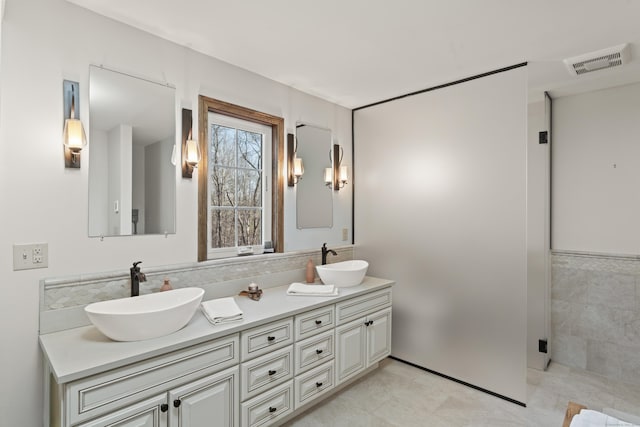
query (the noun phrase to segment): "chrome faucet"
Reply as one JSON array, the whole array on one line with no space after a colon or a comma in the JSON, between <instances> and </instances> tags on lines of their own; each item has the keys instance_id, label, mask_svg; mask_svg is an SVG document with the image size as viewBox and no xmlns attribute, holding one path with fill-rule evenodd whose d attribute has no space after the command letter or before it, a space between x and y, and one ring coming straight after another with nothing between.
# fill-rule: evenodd
<instances>
[{"instance_id":1,"label":"chrome faucet","mask_svg":"<svg viewBox=\"0 0 640 427\"><path fill-rule=\"evenodd\" d=\"M146 282L146 275L140 271L140 267L137 266L143 262L139 261L133 263L133 267L130 268L131 286L131 297L139 296L139 286L140 282Z\"/></svg>"},{"instance_id":2,"label":"chrome faucet","mask_svg":"<svg viewBox=\"0 0 640 427\"><path fill-rule=\"evenodd\" d=\"M321 249L322 253L322 265L326 265L327 261L327 257L328 253L330 253L335 256L337 256L337 253L333 250L329 249L326 247L326 243L324 243Z\"/></svg>"}]
</instances>

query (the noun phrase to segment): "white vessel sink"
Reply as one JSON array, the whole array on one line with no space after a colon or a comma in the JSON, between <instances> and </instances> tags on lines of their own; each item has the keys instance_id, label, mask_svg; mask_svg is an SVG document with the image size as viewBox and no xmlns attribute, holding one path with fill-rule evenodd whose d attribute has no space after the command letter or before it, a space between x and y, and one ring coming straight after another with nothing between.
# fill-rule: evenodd
<instances>
[{"instance_id":1,"label":"white vessel sink","mask_svg":"<svg viewBox=\"0 0 640 427\"><path fill-rule=\"evenodd\" d=\"M347 287L359 285L364 278L368 267L368 262L363 260L351 260L320 266L316 266L316 269L320 278L324 284L330 285L334 285L338 287Z\"/></svg>"},{"instance_id":2,"label":"white vessel sink","mask_svg":"<svg viewBox=\"0 0 640 427\"><path fill-rule=\"evenodd\" d=\"M127 298L104 301L87 305L85 310L91 322L105 335L115 341L139 341L167 335L182 328L191 320L203 297L204 289L191 287Z\"/></svg>"}]
</instances>

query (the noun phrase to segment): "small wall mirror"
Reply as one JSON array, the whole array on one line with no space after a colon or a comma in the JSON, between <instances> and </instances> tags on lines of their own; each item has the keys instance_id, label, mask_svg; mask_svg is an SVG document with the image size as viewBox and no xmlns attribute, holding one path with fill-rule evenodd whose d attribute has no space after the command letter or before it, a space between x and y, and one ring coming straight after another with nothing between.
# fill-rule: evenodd
<instances>
[{"instance_id":1,"label":"small wall mirror","mask_svg":"<svg viewBox=\"0 0 640 427\"><path fill-rule=\"evenodd\" d=\"M89 236L106 236L175 233L176 189L176 166L171 162L176 141L176 125L175 88L91 65L89 94L90 114L89 187Z\"/></svg>"},{"instance_id":2,"label":"small wall mirror","mask_svg":"<svg viewBox=\"0 0 640 427\"><path fill-rule=\"evenodd\" d=\"M325 169L333 167L330 160L331 142L331 130L299 122L296 127L296 156L302 159L304 167L304 173L301 179L296 183L296 225L298 229L319 228L331 228L333 224L333 189L325 184Z\"/></svg>"}]
</instances>

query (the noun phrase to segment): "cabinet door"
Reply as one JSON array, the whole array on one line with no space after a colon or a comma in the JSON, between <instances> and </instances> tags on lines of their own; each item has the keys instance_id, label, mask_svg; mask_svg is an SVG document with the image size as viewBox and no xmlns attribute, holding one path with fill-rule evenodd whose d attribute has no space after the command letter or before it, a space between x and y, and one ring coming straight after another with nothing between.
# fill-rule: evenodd
<instances>
[{"instance_id":1,"label":"cabinet door","mask_svg":"<svg viewBox=\"0 0 640 427\"><path fill-rule=\"evenodd\" d=\"M367 331L367 367L388 356L391 352L391 308L388 308L367 317L366 327Z\"/></svg>"},{"instance_id":2,"label":"cabinet door","mask_svg":"<svg viewBox=\"0 0 640 427\"><path fill-rule=\"evenodd\" d=\"M169 392L169 409L171 426L190 427L235 427L239 425L238 407L239 403L238 380L238 367L234 367L225 371L205 377Z\"/></svg>"},{"instance_id":3,"label":"cabinet door","mask_svg":"<svg viewBox=\"0 0 640 427\"><path fill-rule=\"evenodd\" d=\"M167 399L166 392L162 394L135 404L133 404L113 413L79 425L78 427L167 427Z\"/></svg>"},{"instance_id":4,"label":"cabinet door","mask_svg":"<svg viewBox=\"0 0 640 427\"><path fill-rule=\"evenodd\" d=\"M361 318L340 327L336 329L337 357L337 385L350 377L365 369L366 363L366 331L365 318Z\"/></svg>"}]
</instances>

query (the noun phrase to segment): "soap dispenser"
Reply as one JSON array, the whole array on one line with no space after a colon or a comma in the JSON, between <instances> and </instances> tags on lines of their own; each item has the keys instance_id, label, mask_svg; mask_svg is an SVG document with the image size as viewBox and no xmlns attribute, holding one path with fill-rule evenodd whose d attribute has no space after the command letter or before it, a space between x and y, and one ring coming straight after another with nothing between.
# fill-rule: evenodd
<instances>
[{"instance_id":1,"label":"soap dispenser","mask_svg":"<svg viewBox=\"0 0 640 427\"><path fill-rule=\"evenodd\" d=\"M170 282L169 278L166 278L165 276L163 284L160 289L161 292L171 290L173 289L170 283Z\"/></svg>"},{"instance_id":2,"label":"soap dispenser","mask_svg":"<svg viewBox=\"0 0 640 427\"><path fill-rule=\"evenodd\" d=\"M311 258L310 258L307 263L306 268L306 282L309 283L314 283L315 281L314 264Z\"/></svg>"}]
</instances>

